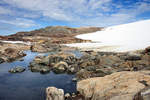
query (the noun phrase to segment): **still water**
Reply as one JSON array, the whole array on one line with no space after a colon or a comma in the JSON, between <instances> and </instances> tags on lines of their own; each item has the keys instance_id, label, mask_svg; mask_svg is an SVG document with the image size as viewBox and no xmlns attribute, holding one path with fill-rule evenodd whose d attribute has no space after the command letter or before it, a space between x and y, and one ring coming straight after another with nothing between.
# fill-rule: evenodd
<instances>
[{"instance_id":1,"label":"still water","mask_svg":"<svg viewBox=\"0 0 150 100\"><path fill-rule=\"evenodd\" d=\"M15 61L10 63L6 63L0 64L0 100L46 100L46 96L45 89L50 86L54 86L58 88L64 89L65 93L67 92L72 93L72 92L76 92L76 83L71 81L73 77L74 79L74 75L62 74L56 74L52 72L51 72L47 74L34 73L29 70L28 67L29 63L38 55L38 53L29 51L25 51L25 53L28 55L23 58L25 60L21 61ZM8 70L16 66L22 66L26 68L26 71L22 73L12 74L8 72Z\"/></svg>"}]
</instances>

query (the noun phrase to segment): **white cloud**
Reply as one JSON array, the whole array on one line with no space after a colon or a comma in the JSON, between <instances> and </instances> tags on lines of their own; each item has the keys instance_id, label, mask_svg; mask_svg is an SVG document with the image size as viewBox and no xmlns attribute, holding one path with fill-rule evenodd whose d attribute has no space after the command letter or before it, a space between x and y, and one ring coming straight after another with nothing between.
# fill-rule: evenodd
<instances>
[{"instance_id":1,"label":"white cloud","mask_svg":"<svg viewBox=\"0 0 150 100\"><path fill-rule=\"evenodd\" d=\"M23 12L19 12L17 11L13 14L11 15L19 15L20 18L22 14L22 17L33 18L37 18L41 17L44 18L48 18L56 20L67 21L71 23L74 23L82 25L103 25L101 26L108 24L106 25L111 25L123 23L136 19L136 16L144 12L149 11L150 11L150 4L146 3L149 0L146 0L142 2L138 2L134 4L125 6L119 3L117 4L111 0L66 0L2 0L6 3L10 5L9 6L16 8L17 8L29 11L27 12L29 13ZM1 13L10 13L7 11L5 12L4 10L0 8ZM20 26L28 26L28 24L23 25L21 22ZM26 22L31 23L34 25L33 22ZM130 6L129 8L127 7Z\"/></svg>"},{"instance_id":2,"label":"white cloud","mask_svg":"<svg viewBox=\"0 0 150 100\"><path fill-rule=\"evenodd\" d=\"M27 28L38 25L32 20L20 18L16 18L15 20L0 20L1 23L9 24L14 25L18 27L25 28Z\"/></svg>"},{"instance_id":3,"label":"white cloud","mask_svg":"<svg viewBox=\"0 0 150 100\"><path fill-rule=\"evenodd\" d=\"M8 9L0 6L0 14L11 14L11 10Z\"/></svg>"},{"instance_id":4,"label":"white cloud","mask_svg":"<svg viewBox=\"0 0 150 100\"><path fill-rule=\"evenodd\" d=\"M77 17L76 15L83 15L88 14L85 16L92 15L95 11L96 9L100 9L105 11L109 11L109 7L106 7L105 3L106 4L107 4L112 1L110 0L90 0L90 2L87 2L87 0L56 0L25 0L3 0L7 3L15 7L22 8L29 10L40 12L41 12L43 16L49 17L58 20L64 20L68 21L73 20ZM81 16L77 16L79 17Z\"/></svg>"}]
</instances>

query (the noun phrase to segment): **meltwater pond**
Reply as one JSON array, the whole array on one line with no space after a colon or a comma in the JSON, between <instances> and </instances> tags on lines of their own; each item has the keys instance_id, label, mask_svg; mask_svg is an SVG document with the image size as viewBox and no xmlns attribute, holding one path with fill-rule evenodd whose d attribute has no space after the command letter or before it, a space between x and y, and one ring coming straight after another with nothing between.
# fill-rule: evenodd
<instances>
[{"instance_id":1,"label":"meltwater pond","mask_svg":"<svg viewBox=\"0 0 150 100\"><path fill-rule=\"evenodd\" d=\"M38 55L38 53L33 52L29 51L25 51L25 53L28 55L26 56L25 56L23 61L15 61L10 63L6 63L0 64L0 100L46 100L46 96L45 89L50 86L53 86L59 88L64 89L65 93L67 92L72 93L72 92L76 92L76 83L71 81L73 77L74 79L74 75L62 74L56 74L52 72L51 72L47 74L34 73L27 69L30 62L34 59L34 57ZM16 66L21 66L26 67L26 71L22 73L12 74L8 72L8 70Z\"/></svg>"}]
</instances>

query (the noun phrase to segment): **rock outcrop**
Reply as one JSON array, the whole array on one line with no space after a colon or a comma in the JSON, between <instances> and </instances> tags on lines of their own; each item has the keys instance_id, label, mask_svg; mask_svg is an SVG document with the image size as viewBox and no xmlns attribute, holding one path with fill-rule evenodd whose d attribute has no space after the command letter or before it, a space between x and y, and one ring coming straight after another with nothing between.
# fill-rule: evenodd
<instances>
[{"instance_id":1,"label":"rock outcrop","mask_svg":"<svg viewBox=\"0 0 150 100\"><path fill-rule=\"evenodd\" d=\"M87 100L133 100L136 94L146 87L150 85L150 71L133 72L129 72L125 71L124 72L120 72L114 73L110 75L108 75L104 77L92 78L78 82L77 85L77 89L80 93L80 94L84 95Z\"/></svg>"},{"instance_id":2,"label":"rock outcrop","mask_svg":"<svg viewBox=\"0 0 150 100\"><path fill-rule=\"evenodd\" d=\"M28 45L20 44L16 44L8 43L0 42L0 63L6 62L13 61L19 58L26 56L26 54L22 51L26 50L29 50L30 48L30 46Z\"/></svg>"},{"instance_id":3,"label":"rock outcrop","mask_svg":"<svg viewBox=\"0 0 150 100\"><path fill-rule=\"evenodd\" d=\"M15 34L3 37L0 37L0 39L15 41L25 41L36 42L40 42L42 41L43 43L48 41L52 43L58 44L71 43L75 43L86 42L90 40L84 40L73 37L80 34L82 34L89 33L99 31L103 29L104 28L98 27L88 27L72 28L64 26L48 26L50 27L43 28L36 30L35 30L28 32L19 32Z\"/></svg>"},{"instance_id":4,"label":"rock outcrop","mask_svg":"<svg viewBox=\"0 0 150 100\"><path fill-rule=\"evenodd\" d=\"M118 53L92 52L94 51L88 52L81 52L82 54L82 56L78 58L73 54L68 52L67 53L63 51L59 52L55 52L55 54L50 54L47 56L36 57L30 64L31 70L34 71L40 72L42 68L52 70L56 73L66 73L64 72L71 73L76 73L77 80L80 80L93 77L102 77L116 72L125 71L130 71L149 70L150 68L150 55L138 53Z\"/></svg>"},{"instance_id":5,"label":"rock outcrop","mask_svg":"<svg viewBox=\"0 0 150 100\"><path fill-rule=\"evenodd\" d=\"M61 46L56 44L52 44L48 42L44 42L46 43L33 43L35 44L31 45L30 50L34 52L43 52L41 53L48 52L56 52L61 50Z\"/></svg>"},{"instance_id":6,"label":"rock outcrop","mask_svg":"<svg viewBox=\"0 0 150 100\"><path fill-rule=\"evenodd\" d=\"M0 57L0 61L1 63L7 61L9 61L7 62L13 61L19 58L26 56L26 54L21 50L20 50L13 48L5 48L7 49L3 49L5 50L1 52L3 53L0 54L1 59Z\"/></svg>"}]
</instances>

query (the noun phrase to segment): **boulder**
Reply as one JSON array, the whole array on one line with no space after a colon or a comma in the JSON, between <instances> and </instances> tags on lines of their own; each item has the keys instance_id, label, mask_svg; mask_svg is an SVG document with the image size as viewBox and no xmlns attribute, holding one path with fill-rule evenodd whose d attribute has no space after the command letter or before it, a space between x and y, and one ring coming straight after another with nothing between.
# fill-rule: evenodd
<instances>
[{"instance_id":1,"label":"boulder","mask_svg":"<svg viewBox=\"0 0 150 100\"><path fill-rule=\"evenodd\" d=\"M146 48L145 49L145 53L150 54L150 46Z\"/></svg>"},{"instance_id":2,"label":"boulder","mask_svg":"<svg viewBox=\"0 0 150 100\"><path fill-rule=\"evenodd\" d=\"M58 45L53 44L45 42L43 43L36 43L34 44L30 47L31 51L36 52L42 52L40 53L49 52L55 52L60 50L60 46Z\"/></svg>"},{"instance_id":3,"label":"boulder","mask_svg":"<svg viewBox=\"0 0 150 100\"><path fill-rule=\"evenodd\" d=\"M73 82L77 82L77 78L74 77L72 80Z\"/></svg>"},{"instance_id":4,"label":"boulder","mask_svg":"<svg viewBox=\"0 0 150 100\"><path fill-rule=\"evenodd\" d=\"M109 55L107 56L102 56L100 59L100 65L110 66L114 66L114 64L122 62L122 60L118 57L113 55Z\"/></svg>"},{"instance_id":5,"label":"boulder","mask_svg":"<svg viewBox=\"0 0 150 100\"><path fill-rule=\"evenodd\" d=\"M54 65L53 69L55 73L62 73L66 71L69 67L67 63L62 61Z\"/></svg>"},{"instance_id":6,"label":"boulder","mask_svg":"<svg viewBox=\"0 0 150 100\"><path fill-rule=\"evenodd\" d=\"M123 71L125 72L120 72L114 73L110 75L108 75L104 77L91 78L89 79L83 80L77 83L77 89L81 95L83 95L86 99L87 100L133 100L135 95L147 86L149 86L150 84L150 71L133 72ZM144 84L140 81L145 81L145 84Z\"/></svg>"},{"instance_id":7,"label":"boulder","mask_svg":"<svg viewBox=\"0 0 150 100\"><path fill-rule=\"evenodd\" d=\"M62 61L60 62L59 62L53 66L53 71L56 73L62 73L69 69L69 67L67 63Z\"/></svg>"},{"instance_id":8,"label":"boulder","mask_svg":"<svg viewBox=\"0 0 150 100\"><path fill-rule=\"evenodd\" d=\"M130 53L125 57L125 61L134 61L141 60L141 55L136 53Z\"/></svg>"},{"instance_id":9,"label":"boulder","mask_svg":"<svg viewBox=\"0 0 150 100\"><path fill-rule=\"evenodd\" d=\"M84 69L81 69L80 71L76 73L76 76L78 80L86 79L92 77L92 74L93 72L88 71Z\"/></svg>"},{"instance_id":10,"label":"boulder","mask_svg":"<svg viewBox=\"0 0 150 100\"><path fill-rule=\"evenodd\" d=\"M25 71L25 68L23 67L18 66L18 67L13 68L8 71L11 73L20 73Z\"/></svg>"},{"instance_id":11,"label":"boulder","mask_svg":"<svg viewBox=\"0 0 150 100\"><path fill-rule=\"evenodd\" d=\"M24 56L25 56L27 55L23 53L25 52L15 49L16 48L6 48L4 51L3 55L4 53L4 55L7 59L7 61L13 61L18 58L20 58Z\"/></svg>"},{"instance_id":12,"label":"boulder","mask_svg":"<svg viewBox=\"0 0 150 100\"><path fill-rule=\"evenodd\" d=\"M41 65L38 65L34 64L36 65L31 64L33 65L29 64L31 65L29 66L31 71L34 72L39 72L43 74L45 73L49 73L50 71L50 67Z\"/></svg>"},{"instance_id":13,"label":"boulder","mask_svg":"<svg viewBox=\"0 0 150 100\"><path fill-rule=\"evenodd\" d=\"M49 87L46 89L46 93L47 97L46 95L46 100L64 100L64 91L62 89L58 89L54 87Z\"/></svg>"},{"instance_id":14,"label":"boulder","mask_svg":"<svg viewBox=\"0 0 150 100\"><path fill-rule=\"evenodd\" d=\"M4 62L5 62L3 58L0 58L0 64Z\"/></svg>"},{"instance_id":15,"label":"boulder","mask_svg":"<svg viewBox=\"0 0 150 100\"><path fill-rule=\"evenodd\" d=\"M65 95L65 98L69 98L70 96L69 92L68 94L67 92Z\"/></svg>"},{"instance_id":16,"label":"boulder","mask_svg":"<svg viewBox=\"0 0 150 100\"><path fill-rule=\"evenodd\" d=\"M34 60L35 63L38 64L49 66L50 65L49 58L48 56L37 56Z\"/></svg>"},{"instance_id":17,"label":"boulder","mask_svg":"<svg viewBox=\"0 0 150 100\"><path fill-rule=\"evenodd\" d=\"M96 56L95 54L95 56L86 54L87 55L83 55L80 59L79 64L80 67L84 68L88 66L94 66L99 64L100 62L100 56Z\"/></svg>"},{"instance_id":18,"label":"boulder","mask_svg":"<svg viewBox=\"0 0 150 100\"><path fill-rule=\"evenodd\" d=\"M43 52L41 53L46 52L47 52L47 48L43 48L45 47L40 44L37 43L35 44L30 47L31 51L36 52Z\"/></svg>"},{"instance_id":19,"label":"boulder","mask_svg":"<svg viewBox=\"0 0 150 100\"><path fill-rule=\"evenodd\" d=\"M135 95L133 100L150 100L150 87L149 86L143 89Z\"/></svg>"},{"instance_id":20,"label":"boulder","mask_svg":"<svg viewBox=\"0 0 150 100\"><path fill-rule=\"evenodd\" d=\"M55 68L63 67L63 69L69 69L69 67L67 63L62 61L54 65L54 69Z\"/></svg>"}]
</instances>

